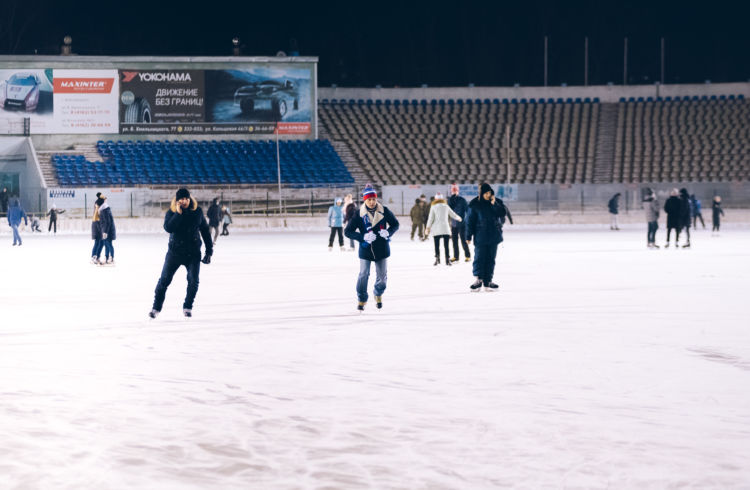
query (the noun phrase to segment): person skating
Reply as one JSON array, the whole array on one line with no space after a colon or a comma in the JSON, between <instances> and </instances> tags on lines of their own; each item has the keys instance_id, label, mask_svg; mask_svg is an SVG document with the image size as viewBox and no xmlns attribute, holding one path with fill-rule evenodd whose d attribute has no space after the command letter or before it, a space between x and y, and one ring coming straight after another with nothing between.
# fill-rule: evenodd
<instances>
[{"instance_id":1,"label":"person skating","mask_svg":"<svg viewBox=\"0 0 750 490\"><path fill-rule=\"evenodd\" d=\"M700 219L703 229L706 228L704 220L702 216L702 204L700 200L696 198L695 193L690 196L691 207L693 219L693 228L697 228L697 220Z\"/></svg>"},{"instance_id":2,"label":"person skating","mask_svg":"<svg viewBox=\"0 0 750 490\"><path fill-rule=\"evenodd\" d=\"M451 266L449 246L450 232L451 232L450 219L460 222L464 220L450 208L447 203L442 194L438 192L432 202L426 229L426 234L432 234L434 242L435 254L435 266L440 265L440 240L443 240L445 256L445 262L447 266Z\"/></svg>"},{"instance_id":3,"label":"person skating","mask_svg":"<svg viewBox=\"0 0 750 490\"><path fill-rule=\"evenodd\" d=\"M469 211L467 219L467 242L474 240L474 251L473 274L476 281L469 287L476 292L481 286L490 291L500 287L492 281L494 274L495 263L498 245L503 241L502 235L501 220L506 216L506 209L502 200L496 198L494 192L489 184L483 182L479 188L479 195L469 203Z\"/></svg>"},{"instance_id":4,"label":"person skating","mask_svg":"<svg viewBox=\"0 0 750 490\"><path fill-rule=\"evenodd\" d=\"M31 231L34 232L41 232L40 226L40 222L39 218L35 214L31 214L30 216L31 226Z\"/></svg>"},{"instance_id":5,"label":"person skating","mask_svg":"<svg viewBox=\"0 0 750 490\"><path fill-rule=\"evenodd\" d=\"M608 201L608 209L611 219L611 223L610 230L619 230L617 221L617 217L619 210L619 199L622 193L617 193Z\"/></svg>"},{"instance_id":6,"label":"person skating","mask_svg":"<svg viewBox=\"0 0 750 490\"><path fill-rule=\"evenodd\" d=\"M647 248L659 248L655 241L656 232L658 228L659 208L659 204L653 189L648 189L648 192L644 200L644 206L647 225Z\"/></svg>"},{"instance_id":7,"label":"person skating","mask_svg":"<svg viewBox=\"0 0 750 490\"><path fill-rule=\"evenodd\" d=\"M99 220L102 244L105 251L105 263L108 265L114 265L114 251L113 242L116 238L116 229L114 220L111 209L106 201L106 196L101 194L100 198L103 202L99 207Z\"/></svg>"},{"instance_id":8,"label":"person skating","mask_svg":"<svg viewBox=\"0 0 750 490\"><path fill-rule=\"evenodd\" d=\"M230 209L225 205L221 207L222 217L222 231L220 235L225 236L229 235L229 225L233 222Z\"/></svg>"},{"instance_id":9,"label":"person skating","mask_svg":"<svg viewBox=\"0 0 750 490\"><path fill-rule=\"evenodd\" d=\"M355 215L357 211L357 206L353 200L352 194L347 194L344 199L344 219L343 224L345 228L351 220ZM355 247L355 243L353 239L349 239L350 251L354 251Z\"/></svg>"},{"instance_id":10,"label":"person skating","mask_svg":"<svg viewBox=\"0 0 750 490\"><path fill-rule=\"evenodd\" d=\"M56 234L57 228L57 223L58 215L63 213L66 211L63 209L57 209L56 205L53 203L50 209L47 214L48 217L49 215L48 233L54 229L54 234Z\"/></svg>"},{"instance_id":11,"label":"person skating","mask_svg":"<svg viewBox=\"0 0 750 490\"><path fill-rule=\"evenodd\" d=\"M423 216L423 209L422 202L418 197L410 211L410 216L412 223L411 233L410 238L413 242L416 231L419 240L423 240L424 236L424 228L425 226Z\"/></svg>"},{"instance_id":12,"label":"person skating","mask_svg":"<svg viewBox=\"0 0 750 490\"><path fill-rule=\"evenodd\" d=\"M208 225L213 236L213 243L215 246L219 231L219 225L221 218L221 212L219 204L220 202L219 198L214 198L212 202L207 211L206 215L208 219Z\"/></svg>"},{"instance_id":13,"label":"person skating","mask_svg":"<svg viewBox=\"0 0 750 490\"><path fill-rule=\"evenodd\" d=\"M471 260L471 256L469 247L466 241L465 224L452 218L451 223L451 234L453 245L453 257L450 261L455 262L459 260L459 240L463 249L466 263ZM459 195L459 187L456 183L451 186L451 195L448 200L448 206L465 221L468 204L463 197Z\"/></svg>"},{"instance_id":14,"label":"person skating","mask_svg":"<svg viewBox=\"0 0 750 490\"><path fill-rule=\"evenodd\" d=\"M682 205L679 196L679 191L675 188L670 191L670 197L665 201L664 210L667 215L667 238L665 248L669 248L671 232L673 229L675 232L675 243L678 248L679 246L679 237L682 226L681 220L682 210Z\"/></svg>"},{"instance_id":15,"label":"person skating","mask_svg":"<svg viewBox=\"0 0 750 490\"><path fill-rule=\"evenodd\" d=\"M724 216L724 212L721 206L721 196L714 196L712 203L712 233L718 233L720 229L721 216Z\"/></svg>"},{"instance_id":16,"label":"person skating","mask_svg":"<svg viewBox=\"0 0 750 490\"><path fill-rule=\"evenodd\" d=\"M0 193L0 207L3 213L7 213L8 209L9 198L10 196L8 191L6 187L4 187Z\"/></svg>"},{"instance_id":17,"label":"person skating","mask_svg":"<svg viewBox=\"0 0 750 490\"><path fill-rule=\"evenodd\" d=\"M206 249L202 263L209 264L213 253L213 242L209 231L209 227L202 210L195 199L191 197L189 191L180 187L171 203L170 208L166 213L163 226L165 231L170 234L167 252L161 274L156 286L153 306L149 314L150 318L156 318L162 308L167 289L180 266L184 266L187 270L187 278L188 284L186 296L183 305L183 314L187 317L191 317L194 300L198 290L201 259L201 238Z\"/></svg>"},{"instance_id":18,"label":"person skating","mask_svg":"<svg viewBox=\"0 0 750 490\"><path fill-rule=\"evenodd\" d=\"M368 298L367 290L371 264L375 262L376 274L376 280L374 286L374 294L377 308L382 308L382 296L387 286L387 259L390 255L390 238L399 228L399 222L390 210L377 201L377 195L371 184L367 184L362 192L363 203L358 212L347 225L345 232L346 236L360 243L359 249L360 269L356 285L358 301L358 310L363 311Z\"/></svg>"},{"instance_id":19,"label":"person skating","mask_svg":"<svg viewBox=\"0 0 750 490\"><path fill-rule=\"evenodd\" d=\"M22 246L22 240L18 230L22 219L25 225L28 225L28 218L18 199L15 199L8 210L7 214L7 218L9 225L12 229L13 239L13 246Z\"/></svg>"},{"instance_id":20,"label":"person skating","mask_svg":"<svg viewBox=\"0 0 750 490\"><path fill-rule=\"evenodd\" d=\"M343 202L341 198L336 198L333 205L329 207L327 219L330 230L328 245L329 251L332 251L334 238L338 233L338 240L341 251L345 251L342 232L343 228Z\"/></svg>"},{"instance_id":21,"label":"person skating","mask_svg":"<svg viewBox=\"0 0 750 490\"><path fill-rule=\"evenodd\" d=\"M101 196L101 192L98 192L94 207L94 212L92 216L91 231L92 240L94 240L94 243L91 254L91 263L95 265L102 265L100 258L102 249L104 245L103 243L100 219L99 211L100 207L104 202L104 200Z\"/></svg>"},{"instance_id":22,"label":"person skating","mask_svg":"<svg viewBox=\"0 0 750 490\"><path fill-rule=\"evenodd\" d=\"M686 238L686 242L683 246L683 248L688 248L691 246L690 239L690 229L692 220L690 198L686 188L682 188L680 191L680 205L681 203L680 215L681 227L685 230Z\"/></svg>"},{"instance_id":23,"label":"person skating","mask_svg":"<svg viewBox=\"0 0 750 490\"><path fill-rule=\"evenodd\" d=\"M430 206L426 199L426 195L422 194L421 193L420 198L423 216L422 214L423 225L426 227L427 221L429 217ZM428 239L426 232L421 239L423 241Z\"/></svg>"}]
</instances>

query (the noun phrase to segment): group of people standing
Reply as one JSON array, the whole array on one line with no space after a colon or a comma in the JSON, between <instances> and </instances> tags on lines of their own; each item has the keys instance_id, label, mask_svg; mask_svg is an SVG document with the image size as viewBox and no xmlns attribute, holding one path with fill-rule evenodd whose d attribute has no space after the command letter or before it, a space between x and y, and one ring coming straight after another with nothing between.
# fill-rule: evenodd
<instances>
[{"instance_id":1,"label":"group of people standing","mask_svg":"<svg viewBox=\"0 0 750 490\"><path fill-rule=\"evenodd\" d=\"M100 192L96 192L97 200L95 201L94 212L92 218L91 232L94 243L92 250L91 263L95 265L114 265L114 249L113 242L116 238L116 228L111 209L106 201L108 197ZM101 255L103 249L105 253L105 260L101 261Z\"/></svg>"},{"instance_id":2,"label":"group of people standing","mask_svg":"<svg viewBox=\"0 0 750 490\"><path fill-rule=\"evenodd\" d=\"M213 236L213 244L215 245L219 235L219 226L222 226L221 236L225 236L229 235L229 225L233 222L232 219L230 209L225 205L221 205L221 200L217 197L212 200L212 201L206 213L209 229Z\"/></svg>"},{"instance_id":3,"label":"group of people standing","mask_svg":"<svg viewBox=\"0 0 750 490\"><path fill-rule=\"evenodd\" d=\"M679 189L675 188L670 191L670 196L666 201L663 208L667 216L667 236L665 248L669 248L672 230L675 232L675 248L679 247L680 234L684 231L686 240L682 248L687 248L691 247L690 238L690 227L695 228L699 219L705 230L705 223L703 219L701 202L694 194L690 195L686 188ZM647 233L647 247L652 248L661 248L655 243L660 209L656 194L653 189L647 189L644 199L644 206L648 228ZM712 209L713 232L718 233L720 226L721 216L725 215L721 205L721 196L713 196Z\"/></svg>"}]
</instances>

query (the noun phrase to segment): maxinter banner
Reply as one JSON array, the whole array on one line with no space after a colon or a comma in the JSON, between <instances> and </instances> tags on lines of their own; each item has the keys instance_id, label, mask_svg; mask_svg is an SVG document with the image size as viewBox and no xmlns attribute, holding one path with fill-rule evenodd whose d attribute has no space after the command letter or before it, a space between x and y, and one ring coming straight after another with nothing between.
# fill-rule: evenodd
<instances>
[{"instance_id":1,"label":"maxinter banner","mask_svg":"<svg viewBox=\"0 0 750 490\"><path fill-rule=\"evenodd\" d=\"M87 134L110 133L118 133L118 98L119 94L117 70L53 70L53 132L62 134L83 133Z\"/></svg>"}]
</instances>

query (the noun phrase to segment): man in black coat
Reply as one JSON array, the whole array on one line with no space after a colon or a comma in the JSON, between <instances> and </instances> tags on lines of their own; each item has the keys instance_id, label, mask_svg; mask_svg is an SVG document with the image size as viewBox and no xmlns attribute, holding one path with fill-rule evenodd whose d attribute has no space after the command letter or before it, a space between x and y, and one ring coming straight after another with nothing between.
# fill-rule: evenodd
<instances>
[{"instance_id":1,"label":"man in black coat","mask_svg":"<svg viewBox=\"0 0 750 490\"><path fill-rule=\"evenodd\" d=\"M215 245L218 236L219 230L219 226L222 216L221 210L219 206L220 202L219 198L214 198L212 202L207 211L206 215L208 219L209 233L213 230L213 244Z\"/></svg>"},{"instance_id":2,"label":"man in black coat","mask_svg":"<svg viewBox=\"0 0 750 490\"><path fill-rule=\"evenodd\" d=\"M453 257L451 262L457 262L459 257L459 238L464 252L466 262L471 261L471 254L466 240L465 223L450 219L453 248ZM459 188L457 184L451 185L451 195L448 200L448 206L465 221L468 204L464 198L459 195Z\"/></svg>"},{"instance_id":3,"label":"man in black coat","mask_svg":"<svg viewBox=\"0 0 750 490\"><path fill-rule=\"evenodd\" d=\"M670 191L670 197L665 201L664 210L667 215L667 238L665 248L669 247L671 231L675 229L675 243L678 248L679 246L679 237L682 226L682 214L683 210L682 203L679 197L679 192L676 188Z\"/></svg>"},{"instance_id":4,"label":"man in black coat","mask_svg":"<svg viewBox=\"0 0 750 490\"><path fill-rule=\"evenodd\" d=\"M183 306L183 312L186 317L191 317L193 304L198 289L201 258L201 237L206 248L205 255L202 262L209 265L213 250L213 245L206 220L202 210L195 199L191 197L188 189L182 188L177 191L176 196L165 216L164 228L170 235L168 248L161 276L156 286L153 306L149 316L154 319L161 310L167 289L170 284L175 273L180 266L185 266L187 270L188 289Z\"/></svg>"},{"instance_id":5,"label":"man in black coat","mask_svg":"<svg viewBox=\"0 0 750 490\"><path fill-rule=\"evenodd\" d=\"M6 213L8 210L9 194L8 189L4 187L2 191L1 193L0 191L0 206L2 210L3 213Z\"/></svg>"},{"instance_id":6,"label":"man in black coat","mask_svg":"<svg viewBox=\"0 0 750 490\"><path fill-rule=\"evenodd\" d=\"M467 243L474 239L474 253L473 273L476 281L469 287L474 291L478 291L483 284L486 290L491 291L498 289L498 285L492 282L498 245L503 241L502 232L502 221L506 215L506 208L501 199L495 197L494 192L488 184L482 183L479 190L479 195L469 203L469 211L467 221Z\"/></svg>"}]
</instances>

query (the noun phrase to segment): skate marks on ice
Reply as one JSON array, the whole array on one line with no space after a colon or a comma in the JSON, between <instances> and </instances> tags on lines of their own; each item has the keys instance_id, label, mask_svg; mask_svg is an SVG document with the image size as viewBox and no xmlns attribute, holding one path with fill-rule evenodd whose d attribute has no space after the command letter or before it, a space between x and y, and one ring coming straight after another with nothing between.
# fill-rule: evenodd
<instances>
[{"instance_id":1,"label":"skate marks on ice","mask_svg":"<svg viewBox=\"0 0 750 490\"><path fill-rule=\"evenodd\" d=\"M750 371L750 360L744 359L740 357L722 352L718 349L714 349L703 347L695 347L686 349L691 353L709 361L723 364L735 367L745 371Z\"/></svg>"}]
</instances>

